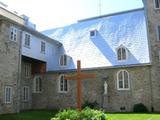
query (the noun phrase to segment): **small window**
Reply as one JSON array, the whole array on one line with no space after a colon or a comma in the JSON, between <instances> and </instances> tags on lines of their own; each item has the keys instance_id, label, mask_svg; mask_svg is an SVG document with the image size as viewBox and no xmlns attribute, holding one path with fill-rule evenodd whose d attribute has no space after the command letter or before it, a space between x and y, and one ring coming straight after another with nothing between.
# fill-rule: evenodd
<instances>
[{"instance_id":1,"label":"small window","mask_svg":"<svg viewBox=\"0 0 160 120\"><path fill-rule=\"evenodd\" d=\"M30 78L31 76L31 65L27 63L25 63L24 66L23 70L24 68L24 77L26 78Z\"/></svg>"},{"instance_id":2,"label":"small window","mask_svg":"<svg viewBox=\"0 0 160 120\"><path fill-rule=\"evenodd\" d=\"M64 75L62 75L64 74L60 75L59 80L59 85L58 83L59 88L59 92L64 93L68 92L68 81L64 79Z\"/></svg>"},{"instance_id":3,"label":"small window","mask_svg":"<svg viewBox=\"0 0 160 120\"><path fill-rule=\"evenodd\" d=\"M90 33L90 37L92 38L96 37L96 34L97 30L91 30Z\"/></svg>"},{"instance_id":4,"label":"small window","mask_svg":"<svg viewBox=\"0 0 160 120\"><path fill-rule=\"evenodd\" d=\"M60 66L67 66L67 57L68 59L67 55L61 55L60 58Z\"/></svg>"},{"instance_id":5,"label":"small window","mask_svg":"<svg viewBox=\"0 0 160 120\"><path fill-rule=\"evenodd\" d=\"M33 90L34 88L34 93L41 93L42 91L42 78L40 76L36 76L34 79L34 86Z\"/></svg>"},{"instance_id":6,"label":"small window","mask_svg":"<svg viewBox=\"0 0 160 120\"><path fill-rule=\"evenodd\" d=\"M118 72L117 75L117 84L118 90L129 90L129 74L126 70L122 70Z\"/></svg>"},{"instance_id":7,"label":"small window","mask_svg":"<svg viewBox=\"0 0 160 120\"><path fill-rule=\"evenodd\" d=\"M120 61L126 60L127 58L127 52L125 48L121 47L119 49L118 47L117 54L117 59Z\"/></svg>"},{"instance_id":8,"label":"small window","mask_svg":"<svg viewBox=\"0 0 160 120\"><path fill-rule=\"evenodd\" d=\"M44 53L45 53L45 42L41 41L41 52Z\"/></svg>"},{"instance_id":9,"label":"small window","mask_svg":"<svg viewBox=\"0 0 160 120\"><path fill-rule=\"evenodd\" d=\"M154 9L160 9L160 0L154 0Z\"/></svg>"},{"instance_id":10,"label":"small window","mask_svg":"<svg viewBox=\"0 0 160 120\"><path fill-rule=\"evenodd\" d=\"M11 103L12 101L12 87L10 86L5 86L5 103Z\"/></svg>"},{"instance_id":11,"label":"small window","mask_svg":"<svg viewBox=\"0 0 160 120\"><path fill-rule=\"evenodd\" d=\"M29 87L28 86L24 86L23 89L23 101L27 101L25 102L29 101Z\"/></svg>"},{"instance_id":12,"label":"small window","mask_svg":"<svg viewBox=\"0 0 160 120\"><path fill-rule=\"evenodd\" d=\"M30 47L30 45L31 35L26 33L25 36L25 43L24 43L26 47Z\"/></svg>"},{"instance_id":13,"label":"small window","mask_svg":"<svg viewBox=\"0 0 160 120\"><path fill-rule=\"evenodd\" d=\"M12 26L11 28L10 26L10 40L15 41L17 41L17 29L16 28Z\"/></svg>"}]
</instances>

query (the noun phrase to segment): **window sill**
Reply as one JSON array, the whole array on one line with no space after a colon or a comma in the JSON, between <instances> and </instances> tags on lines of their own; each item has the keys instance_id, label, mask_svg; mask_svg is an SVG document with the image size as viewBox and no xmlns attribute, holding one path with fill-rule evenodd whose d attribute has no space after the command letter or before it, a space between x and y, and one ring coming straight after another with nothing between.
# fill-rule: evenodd
<instances>
[{"instance_id":1,"label":"window sill","mask_svg":"<svg viewBox=\"0 0 160 120\"><path fill-rule=\"evenodd\" d=\"M33 94L41 94L43 92L41 91L39 92L33 92Z\"/></svg>"},{"instance_id":2,"label":"window sill","mask_svg":"<svg viewBox=\"0 0 160 120\"><path fill-rule=\"evenodd\" d=\"M62 65L64 66L60 65L61 68L64 68L68 66L66 65Z\"/></svg>"},{"instance_id":3,"label":"window sill","mask_svg":"<svg viewBox=\"0 0 160 120\"><path fill-rule=\"evenodd\" d=\"M45 51L41 51L41 54L45 54Z\"/></svg>"},{"instance_id":4,"label":"window sill","mask_svg":"<svg viewBox=\"0 0 160 120\"><path fill-rule=\"evenodd\" d=\"M154 10L160 10L160 8L154 8Z\"/></svg>"},{"instance_id":5,"label":"window sill","mask_svg":"<svg viewBox=\"0 0 160 120\"><path fill-rule=\"evenodd\" d=\"M58 93L62 94L66 94L70 91L58 91Z\"/></svg>"},{"instance_id":6,"label":"window sill","mask_svg":"<svg viewBox=\"0 0 160 120\"><path fill-rule=\"evenodd\" d=\"M23 46L29 49L31 49L31 47L26 45Z\"/></svg>"},{"instance_id":7,"label":"window sill","mask_svg":"<svg viewBox=\"0 0 160 120\"><path fill-rule=\"evenodd\" d=\"M14 40L10 39L10 41L17 42L17 40Z\"/></svg>"},{"instance_id":8,"label":"window sill","mask_svg":"<svg viewBox=\"0 0 160 120\"><path fill-rule=\"evenodd\" d=\"M131 89L129 88L119 88L116 90L121 91L129 91Z\"/></svg>"},{"instance_id":9,"label":"window sill","mask_svg":"<svg viewBox=\"0 0 160 120\"><path fill-rule=\"evenodd\" d=\"M12 102L3 102L6 104L12 104Z\"/></svg>"},{"instance_id":10,"label":"window sill","mask_svg":"<svg viewBox=\"0 0 160 120\"><path fill-rule=\"evenodd\" d=\"M127 60L128 59L124 60L116 60L119 62L126 62Z\"/></svg>"}]
</instances>

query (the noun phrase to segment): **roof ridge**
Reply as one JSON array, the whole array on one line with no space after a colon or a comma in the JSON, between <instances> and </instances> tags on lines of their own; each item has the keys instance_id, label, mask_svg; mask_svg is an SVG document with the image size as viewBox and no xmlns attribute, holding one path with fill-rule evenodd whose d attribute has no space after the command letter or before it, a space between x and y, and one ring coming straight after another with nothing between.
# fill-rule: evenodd
<instances>
[{"instance_id":1,"label":"roof ridge","mask_svg":"<svg viewBox=\"0 0 160 120\"><path fill-rule=\"evenodd\" d=\"M139 8L128 10L118 12L106 14L106 15L97 16L93 17L80 20L76 21L78 22L81 22L91 20L105 17L112 16L116 15L123 14L127 13L132 12L143 10L144 10L144 7L140 8Z\"/></svg>"}]
</instances>

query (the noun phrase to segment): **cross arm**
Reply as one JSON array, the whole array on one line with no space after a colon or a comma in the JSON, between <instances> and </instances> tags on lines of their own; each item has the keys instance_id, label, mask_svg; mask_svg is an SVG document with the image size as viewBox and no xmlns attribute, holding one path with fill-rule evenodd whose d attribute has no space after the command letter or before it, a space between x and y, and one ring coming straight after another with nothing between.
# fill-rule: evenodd
<instances>
[{"instance_id":1,"label":"cross arm","mask_svg":"<svg viewBox=\"0 0 160 120\"><path fill-rule=\"evenodd\" d=\"M81 78L83 79L90 78L96 78L96 74L81 74Z\"/></svg>"}]
</instances>

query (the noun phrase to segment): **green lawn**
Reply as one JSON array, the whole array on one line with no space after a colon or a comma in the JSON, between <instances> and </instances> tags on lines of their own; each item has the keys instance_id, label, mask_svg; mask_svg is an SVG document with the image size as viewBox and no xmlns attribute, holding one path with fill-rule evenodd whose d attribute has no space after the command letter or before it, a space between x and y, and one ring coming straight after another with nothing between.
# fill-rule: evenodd
<instances>
[{"instance_id":1,"label":"green lawn","mask_svg":"<svg viewBox=\"0 0 160 120\"><path fill-rule=\"evenodd\" d=\"M0 115L0 120L49 120L58 112L56 112L52 110L53 111L49 110L41 110L39 111L29 111L23 112L16 114L12 114Z\"/></svg>"},{"instance_id":2,"label":"green lawn","mask_svg":"<svg viewBox=\"0 0 160 120\"><path fill-rule=\"evenodd\" d=\"M32 111L22 112L18 114L0 115L0 120L49 120L57 113L54 111L44 110L42 111ZM130 113L122 114L112 114L108 113L108 115L110 119L111 120L160 120L160 114L128 114Z\"/></svg>"},{"instance_id":3,"label":"green lawn","mask_svg":"<svg viewBox=\"0 0 160 120\"><path fill-rule=\"evenodd\" d=\"M109 118L112 120L160 120L160 114L131 114L127 113L125 114L108 114Z\"/></svg>"}]
</instances>

